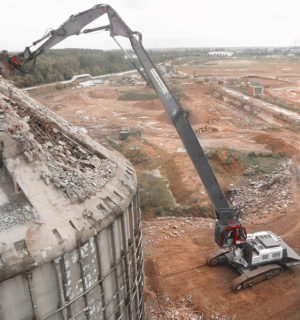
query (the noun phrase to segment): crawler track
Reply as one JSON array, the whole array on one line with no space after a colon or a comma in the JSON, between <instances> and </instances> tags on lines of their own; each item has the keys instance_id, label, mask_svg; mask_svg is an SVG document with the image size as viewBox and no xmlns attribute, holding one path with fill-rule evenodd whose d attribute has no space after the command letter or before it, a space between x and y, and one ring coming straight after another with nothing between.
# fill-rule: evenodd
<instances>
[{"instance_id":1,"label":"crawler track","mask_svg":"<svg viewBox=\"0 0 300 320\"><path fill-rule=\"evenodd\" d=\"M210 266L214 266L220 263L225 262L226 258L225 254L229 252L231 250L227 249L220 249L211 254L207 257L207 264Z\"/></svg>"},{"instance_id":2,"label":"crawler track","mask_svg":"<svg viewBox=\"0 0 300 320\"><path fill-rule=\"evenodd\" d=\"M246 273L240 276L234 280L232 282L232 288L234 292L237 292L241 290L246 288L251 287L255 284L264 280L267 280L281 273L282 269L283 268L279 265L275 264L271 264L271 265L264 266Z\"/></svg>"},{"instance_id":3,"label":"crawler track","mask_svg":"<svg viewBox=\"0 0 300 320\"><path fill-rule=\"evenodd\" d=\"M281 273L282 269L281 265L273 264L263 266L256 269L248 272L238 277L232 281L232 290L236 293L243 289L251 287L257 283L262 281L267 280ZM229 249L220 249L213 253L207 257L207 264L210 266L215 266L226 261L226 257L225 254L229 252Z\"/></svg>"}]
</instances>

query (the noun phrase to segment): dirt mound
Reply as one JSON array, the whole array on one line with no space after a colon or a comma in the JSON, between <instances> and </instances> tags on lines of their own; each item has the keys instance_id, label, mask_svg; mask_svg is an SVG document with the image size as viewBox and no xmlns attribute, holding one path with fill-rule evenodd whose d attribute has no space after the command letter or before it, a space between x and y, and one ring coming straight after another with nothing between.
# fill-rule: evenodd
<instances>
[{"instance_id":1,"label":"dirt mound","mask_svg":"<svg viewBox=\"0 0 300 320\"><path fill-rule=\"evenodd\" d=\"M163 110L163 107L161 102L157 99L152 99L154 100L146 101L140 101L133 104L133 107L135 107L150 110Z\"/></svg>"},{"instance_id":2,"label":"dirt mound","mask_svg":"<svg viewBox=\"0 0 300 320\"><path fill-rule=\"evenodd\" d=\"M270 135L264 134L260 135L259 135L252 138L253 140L260 144L264 144L269 146L273 153L278 154L283 152L289 154L296 154L298 151L291 145L286 142L282 139L280 138L276 138Z\"/></svg>"},{"instance_id":3,"label":"dirt mound","mask_svg":"<svg viewBox=\"0 0 300 320\"><path fill-rule=\"evenodd\" d=\"M235 151L228 149L224 148L224 149L217 150L214 152L208 155L209 157L209 161L214 168L218 173L225 174L236 175L240 175L244 172L245 166L242 161L236 153Z\"/></svg>"}]
</instances>

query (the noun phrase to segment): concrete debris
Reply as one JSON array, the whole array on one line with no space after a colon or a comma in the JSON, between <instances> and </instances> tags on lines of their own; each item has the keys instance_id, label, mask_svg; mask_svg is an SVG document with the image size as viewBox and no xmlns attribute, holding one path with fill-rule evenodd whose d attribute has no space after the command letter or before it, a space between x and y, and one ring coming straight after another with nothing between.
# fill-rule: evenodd
<instances>
[{"instance_id":1,"label":"concrete debris","mask_svg":"<svg viewBox=\"0 0 300 320\"><path fill-rule=\"evenodd\" d=\"M62 134L56 128L52 128L40 121L31 114L20 119L24 112L21 108L11 103L7 102L5 108L6 114L10 116L0 123L0 132L6 130L10 131L13 135L14 140L21 140L23 145L31 149L22 150L27 161L31 163L37 157L45 163L49 170L40 172L40 177L44 180L47 185L52 185L64 192L67 197L73 202L82 201L98 192L112 176L117 165L109 159L100 159L96 156Z\"/></svg>"},{"instance_id":2,"label":"concrete debris","mask_svg":"<svg viewBox=\"0 0 300 320\"><path fill-rule=\"evenodd\" d=\"M9 98L12 94L6 91L6 86L16 91L15 95L20 94L13 86L6 82L2 81L0 76L0 141L3 146L0 155L0 167L5 168L8 161L17 163L21 161L25 161L29 167L41 168L40 177L49 188L53 187L63 193L72 203L81 202L97 193L114 175L116 168L116 163L109 159L104 159L89 150L65 133L68 129L67 124L64 128L65 131L60 130L52 119L48 119L46 115L49 111L45 109L44 116L38 117L37 114L28 110L22 105L16 102L17 100ZM32 219L34 215L27 205L22 207L16 202L10 201L11 196L9 196L6 203L0 202L0 210L1 214L0 228L4 229L23 222L27 219ZM16 185L17 191L13 191L10 195L17 192L20 188L15 182L11 181L10 185ZM0 191L4 188L3 181L0 181ZM26 97L24 94L24 99L31 99ZM13 177L13 171L9 173Z\"/></svg>"},{"instance_id":3,"label":"concrete debris","mask_svg":"<svg viewBox=\"0 0 300 320\"><path fill-rule=\"evenodd\" d=\"M52 184L57 188L63 191L68 198L73 202L82 201L99 191L112 176L116 168L116 164L106 158L101 160L96 156L86 154L84 150L79 147L75 149L77 157L74 156L74 149L72 153L68 148L68 146L60 144L55 146L51 143L42 145L42 151L43 155L47 155L45 161L49 170L48 172L42 171L39 176L44 180L47 185ZM78 152L81 154L80 158L78 160Z\"/></svg>"},{"instance_id":4,"label":"concrete debris","mask_svg":"<svg viewBox=\"0 0 300 320\"><path fill-rule=\"evenodd\" d=\"M175 302L170 299L167 294L157 293L157 305L152 303L149 307L146 303L146 309L147 319L156 320L201 320L208 319L202 312L197 310L195 307L193 299L192 294L190 294L183 298L181 298ZM212 312L209 319L216 320L236 320L235 316L229 316L221 315L217 312Z\"/></svg>"},{"instance_id":5,"label":"concrete debris","mask_svg":"<svg viewBox=\"0 0 300 320\"><path fill-rule=\"evenodd\" d=\"M193 303L192 295L188 295L184 298L182 298L175 302L170 299L167 294L157 294L157 299L158 305L153 304L150 306L146 306L147 314L148 315L147 319L156 320L160 319L161 320L203 320L204 318L203 313L199 311L195 310Z\"/></svg>"},{"instance_id":6,"label":"concrete debris","mask_svg":"<svg viewBox=\"0 0 300 320\"><path fill-rule=\"evenodd\" d=\"M7 202L0 206L0 211L1 215L0 222L0 231L9 229L10 228L14 226L22 224L29 220L31 220L35 218L32 207L29 204L23 205L18 201L18 196L16 196L15 199L11 199ZM20 201L24 202L24 199Z\"/></svg>"},{"instance_id":7,"label":"concrete debris","mask_svg":"<svg viewBox=\"0 0 300 320\"><path fill-rule=\"evenodd\" d=\"M164 313L160 314L156 314L158 313L151 311L156 315L153 315L151 319L156 320L160 319L161 320L180 320L178 319L187 320L202 320L204 319L202 315L199 315L185 307L179 308L173 307L175 308L171 308L168 310L164 311Z\"/></svg>"},{"instance_id":8,"label":"concrete debris","mask_svg":"<svg viewBox=\"0 0 300 320\"><path fill-rule=\"evenodd\" d=\"M27 221L36 218L36 213L26 198L22 190L9 174L5 167L5 160L8 158L15 158L23 154L27 159L28 162L33 160L31 152L26 150L31 149L31 144L29 138L22 135L30 128L26 123L19 120L16 113L12 112L9 114L0 109L0 170L0 231L8 229L17 225L23 224ZM0 106L7 110L9 108L9 104L0 99ZM17 165L18 161L16 160L15 164Z\"/></svg>"},{"instance_id":9,"label":"concrete debris","mask_svg":"<svg viewBox=\"0 0 300 320\"><path fill-rule=\"evenodd\" d=\"M233 205L239 207L241 211L241 216L244 220L248 221L254 218L261 218L273 212L282 212L286 210L286 208L294 204L291 192L291 182L293 178L292 167L292 161L288 160L280 163L278 167L270 174L266 174L257 178L255 181L250 180L249 185L240 187L231 187L229 190L230 199ZM247 170L243 174L250 174Z\"/></svg>"}]
</instances>

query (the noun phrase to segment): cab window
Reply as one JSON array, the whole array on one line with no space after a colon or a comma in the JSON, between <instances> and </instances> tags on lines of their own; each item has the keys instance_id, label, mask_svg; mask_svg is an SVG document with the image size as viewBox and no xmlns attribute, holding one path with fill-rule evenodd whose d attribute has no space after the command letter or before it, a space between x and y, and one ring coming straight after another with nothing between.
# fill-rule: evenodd
<instances>
[{"instance_id":1,"label":"cab window","mask_svg":"<svg viewBox=\"0 0 300 320\"><path fill-rule=\"evenodd\" d=\"M246 240L246 236L244 228L237 228L236 231L236 237L237 239L245 241Z\"/></svg>"}]
</instances>

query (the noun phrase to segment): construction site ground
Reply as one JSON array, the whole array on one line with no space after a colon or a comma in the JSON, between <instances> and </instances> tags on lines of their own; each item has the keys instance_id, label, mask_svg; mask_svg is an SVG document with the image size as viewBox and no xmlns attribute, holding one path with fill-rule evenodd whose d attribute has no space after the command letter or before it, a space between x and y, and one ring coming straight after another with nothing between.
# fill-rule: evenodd
<instances>
[{"instance_id":1,"label":"construction site ground","mask_svg":"<svg viewBox=\"0 0 300 320\"><path fill-rule=\"evenodd\" d=\"M174 68L191 76L172 80L171 85L181 89L184 94L180 102L188 112L191 123L206 153L221 149L221 156L216 154L210 158L223 188L227 192L234 188L233 200L240 199L244 200L243 215L248 232L270 230L283 238L296 252L300 253L300 143L299 122L284 119L284 114L279 117L268 118L258 117L255 113L246 111L213 94L219 86L239 91L246 82L258 81L265 86L265 95L274 99L279 97L282 105L294 106L290 109L295 115L300 114L300 66L295 61L286 59L253 60L231 59L204 61L195 59L194 61L185 60L174 63ZM211 267L206 266L206 256L217 247L213 241L214 219L201 217L192 210L190 218L186 211L183 217L168 217L162 212L162 217L156 218L153 212L144 215L144 248L146 319L206 319L267 320L300 319L300 266L285 271L279 276L236 294L231 291L231 281L238 275L226 265ZM205 191L180 140L159 99L142 101L120 100L120 96L129 90L142 94L152 92L150 88L140 85L133 86L116 81L87 88L62 90L46 93L32 92L35 98L72 123L87 129L92 136L101 139L109 136L115 143L120 144L119 133L124 128L141 132L141 138L130 138L126 143L127 150L140 150L149 162L143 167L152 174L164 178L174 201L174 207L181 203L192 203L209 205ZM229 158L228 153L232 148L242 154L270 154L276 160L266 173L254 172L258 167ZM249 205L246 198L259 189L264 198L257 196L258 204L255 211L255 196ZM242 190L247 190L248 194L240 195ZM138 163L137 170L141 170L142 165ZM240 198L234 198L237 193Z\"/></svg>"}]
</instances>

